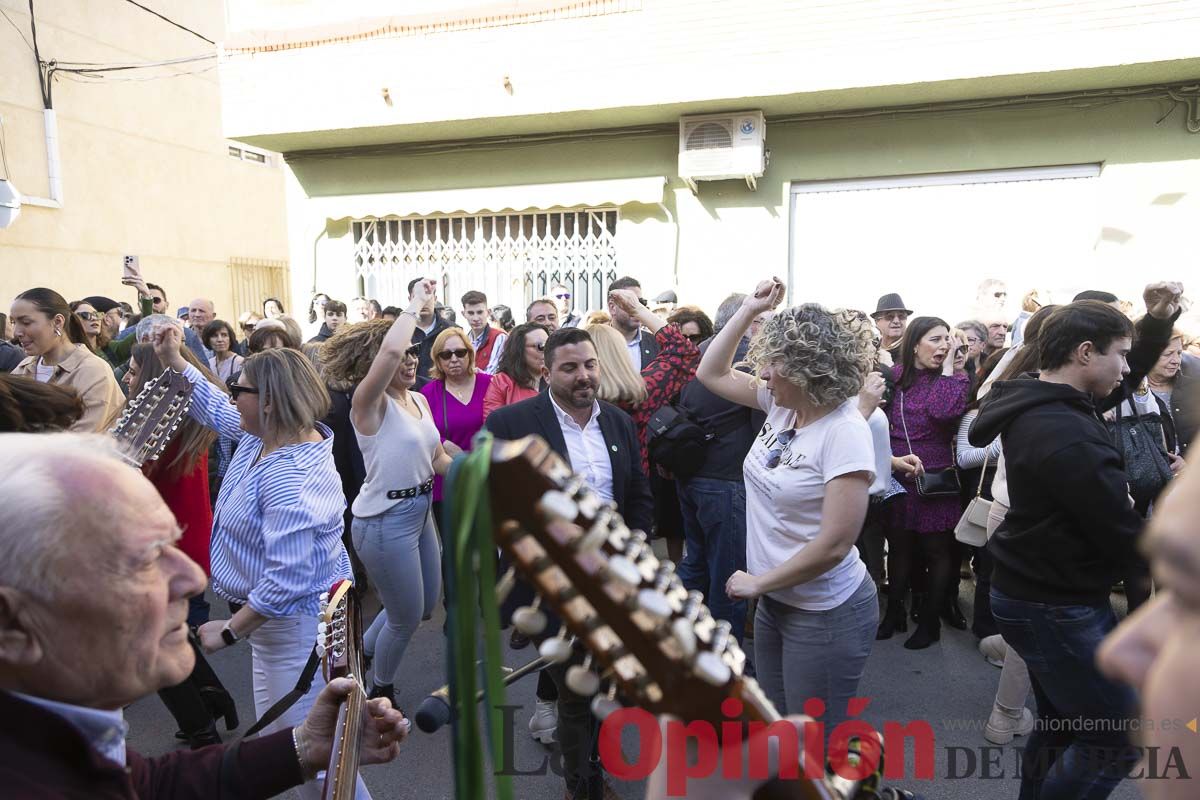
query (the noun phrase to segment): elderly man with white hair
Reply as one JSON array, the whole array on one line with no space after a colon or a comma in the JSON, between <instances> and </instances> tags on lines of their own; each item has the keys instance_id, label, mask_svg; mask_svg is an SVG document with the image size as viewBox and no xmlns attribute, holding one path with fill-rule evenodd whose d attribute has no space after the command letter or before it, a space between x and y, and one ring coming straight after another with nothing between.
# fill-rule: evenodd
<instances>
[{"instance_id":1,"label":"elderly man with white hair","mask_svg":"<svg viewBox=\"0 0 1200 800\"><path fill-rule=\"evenodd\" d=\"M204 591L203 571L175 546L181 531L153 485L137 470L124 464L107 436L56 434L0 434L0 452L22 468L0 471L0 553L0 752L0 780L6 798L152 798L271 797L312 778L328 763L339 701L357 688L350 679L335 680L324 688L302 725L226 747L218 745L148 759L126 749L123 707L161 688L181 682L195 663L186 625L189 598ZM362 763L380 763L394 759L408 726L402 715L384 699L371 701L364 722Z\"/></svg>"}]
</instances>

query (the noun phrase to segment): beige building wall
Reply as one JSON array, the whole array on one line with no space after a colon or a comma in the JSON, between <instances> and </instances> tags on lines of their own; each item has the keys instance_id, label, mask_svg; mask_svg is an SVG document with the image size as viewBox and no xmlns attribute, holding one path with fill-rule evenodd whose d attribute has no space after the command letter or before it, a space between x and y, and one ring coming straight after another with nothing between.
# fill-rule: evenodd
<instances>
[{"instance_id":1,"label":"beige building wall","mask_svg":"<svg viewBox=\"0 0 1200 800\"><path fill-rule=\"evenodd\" d=\"M280 151L375 144L390 141L425 141L661 123L685 113L761 108L768 116L795 113L1194 79L1200 53L1200 1L1101 0L996 2L992 0L754 0L443 0L400 4L366 0L239 0L228 2L229 32L222 71L229 135Z\"/></svg>"},{"instance_id":2,"label":"beige building wall","mask_svg":"<svg viewBox=\"0 0 1200 800\"><path fill-rule=\"evenodd\" d=\"M7 311L13 295L33 286L51 286L70 300L97 293L134 303L134 293L120 284L123 254L138 254L146 279L164 286L175 308L200 295L214 300L219 318L236 319L230 264L234 258L286 262L288 250L283 168L277 155L266 165L231 158L222 130L221 104L214 59L168 67L109 73L103 79L59 74L52 87L60 137L64 203L59 209L26 205L14 225L0 232L0 310ZM39 48L43 61L114 63L147 62L216 53L216 47L127 3L86 0L41 0L35 5ZM34 55L13 26L0 19L0 105L11 181L24 195L49 196L42 110ZM154 9L217 42L224 33L222 0L157 0ZM28 3L0 0L0 8L29 39Z\"/></svg>"}]
</instances>

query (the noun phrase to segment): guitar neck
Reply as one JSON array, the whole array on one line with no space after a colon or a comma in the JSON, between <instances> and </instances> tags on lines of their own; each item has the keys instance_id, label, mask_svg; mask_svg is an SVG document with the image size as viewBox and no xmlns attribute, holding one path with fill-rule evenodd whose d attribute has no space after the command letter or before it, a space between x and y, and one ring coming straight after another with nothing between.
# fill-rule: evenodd
<instances>
[{"instance_id":1,"label":"guitar neck","mask_svg":"<svg viewBox=\"0 0 1200 800\"><path fill-rule=\"evenodd\" d=\"M367 699L360 685L342 704L339 710L329 768L327 773L323 798L327 800L353 800L356 792L357 775L360 759L362 722L366 709Z\"/></svg>"}]
</instances>

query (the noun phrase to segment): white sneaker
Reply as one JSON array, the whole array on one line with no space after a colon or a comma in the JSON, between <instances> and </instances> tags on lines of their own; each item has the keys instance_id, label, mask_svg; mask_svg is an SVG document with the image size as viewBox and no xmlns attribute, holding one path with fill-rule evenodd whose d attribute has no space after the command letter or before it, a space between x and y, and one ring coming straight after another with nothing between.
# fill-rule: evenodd
<instances>
[{"instance_id":1,"label":"white sneaker","mask_svg":"<svg viewBox=\"0 0 1200 800\"><path fill-rule=\"evenodd\" d=\"M1029 734L1034 728L1035 720L1031 711L1023 706L1019 711L1013 711L994 704L994 706L984 730L984 738L991 743L999 745L1009 744L1015 736L1023 736Z\"/></svg>"},{"instance_id":2,"label":"white sneaker","mask_svg":"<svg viewBox=\"0 0 1200 800\"><path fill-rule=\"evenodd\" d=\"M554 741L557 724L557 716L556 701L543 701L537 700L535 710L528 723L528 728L532 737L544 745L550 745Z\"/></svg>"},{"instance_id":3,"label":"white sneaker","mask_svg":"<svg viewBox=\"0 0 1200 800\"><path fill-rule=\"evenodd\" d=\"M997 634L983 638L979 643L978 649L988 663L998 668L1003 667L1007 651L1007 646L1001 635Z\"/></svg>"}]
</instances>

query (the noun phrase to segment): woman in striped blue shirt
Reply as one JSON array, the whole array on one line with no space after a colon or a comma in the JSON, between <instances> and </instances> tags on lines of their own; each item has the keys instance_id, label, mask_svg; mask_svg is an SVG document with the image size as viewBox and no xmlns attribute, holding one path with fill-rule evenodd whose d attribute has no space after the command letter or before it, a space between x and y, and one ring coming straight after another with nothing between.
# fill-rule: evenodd
<instances>
[{"instance_id":1,"label":"woman in striped blue shirt","mask_svg":"<svg viewBox=\"0 0 1200 800\"><path fill-rule=\"evenodd\" d=\"M162 362L181 372L194 386L189 416L239 444L219 491L210 547L213 591L237 609L230 620L214 620L198 628L201 643L208 654L246 638L252 647L255 706L259 717L293 688L315 642L320 595L338 579L351 577L350 563L341 539L345 501L332 453L332 432L318 421L327 413L330 397L312 364L298 351L287 349L266 350L247 358L237 382L230 386L233 402L180 356L181 330L166 325L155 336L155 350ZM302 723L323 683L318 676L309 692L267 728L267 732ZM321 786L314 779L299 789L303 798L319 798ZM359 779L358 797L370 797Z\"/></svg>"}]
</instances>

